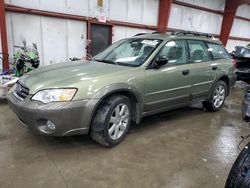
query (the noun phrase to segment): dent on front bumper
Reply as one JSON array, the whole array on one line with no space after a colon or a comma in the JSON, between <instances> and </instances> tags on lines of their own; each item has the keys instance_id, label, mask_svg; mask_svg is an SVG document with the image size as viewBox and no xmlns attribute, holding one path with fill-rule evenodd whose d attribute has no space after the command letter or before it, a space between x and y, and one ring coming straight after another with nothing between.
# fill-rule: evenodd
<instances>
[{"instance_id":1,"label":"dent on front bumper","mask_svg":"<svg viewBox=\"0 0 250 188\"><path fill-rule=\"evenodd\" d=\"M92 106L89 105L94 103L93 102L89 103L89 100L73 101L65 102L57 102L46 104L36 101L30 100L29 97L22 101L16 98L12 92L7 97L9 105L14 112L17 116L20 121L24 124L33 132L38 134L56 136L61 136L83 134L87 134L90 126L92 110ZM55 124L56 128L54 132L48 133L41 131L40 127L46 125L48 119Z\"/></svg>"}]
</instances>

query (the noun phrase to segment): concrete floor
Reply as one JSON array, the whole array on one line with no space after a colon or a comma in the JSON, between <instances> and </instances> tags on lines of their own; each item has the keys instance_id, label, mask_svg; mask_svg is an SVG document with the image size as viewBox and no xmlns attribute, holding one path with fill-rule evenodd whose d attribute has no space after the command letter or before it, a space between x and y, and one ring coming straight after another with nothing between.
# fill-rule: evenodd
<instances>
[{"instance_id":1,"label":"concrete floor","mask_svg":"<svg viewBox=\"0 0 250 188\"><path fill-rule=\"evenodd\" d=\"M250 130L246 124L241 121L241 103L243 95L242 87L246 85L238 83L237 87L233 90L224 107L220 112L214 113L205 112L200 106L185 108L145 118L140 125L132 127L127 137L121 144L114 148L108 149L96 144L87 136L82 136L59 138L46 137L34 135L20 125L6 103L0 101L0 188L7 188L24 188L51 187L69 188L97 187L108 188L112 187L147 188L161 187L168 188L203 188L208 187L215 188L224 186L228 173L237 155L237 146L240 140L239 136L248 134Z\"/></svg>"}]
</instances>

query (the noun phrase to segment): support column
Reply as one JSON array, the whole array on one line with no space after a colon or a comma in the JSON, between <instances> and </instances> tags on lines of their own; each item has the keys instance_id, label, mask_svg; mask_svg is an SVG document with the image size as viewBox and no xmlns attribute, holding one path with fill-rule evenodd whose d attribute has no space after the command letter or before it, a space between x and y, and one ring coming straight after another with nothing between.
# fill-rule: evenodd
<instances>
[{"instance_id":1,"label":"support column","mask_svg":"<svg viewBox=\"0 0 250 188\"><path fill-rule=\"evenodd\" d=\"M158 23L157 28L158 32L164 33L167 32L167 28L169 19L170 12L172 4L172 0L160 0L159 2L159 6Z\"/></svg>"},{"instance_id":2,"label":"support column","mask_svg":"<svg viewBox=\"0 0 250 188\"><path fill-rule=\"evenodd\" d=\"M220 39L224 45L225 47L227 43L230 35L231 29L233 24L237 9L240 4L239 2L232 0L226 0L226 3L223 18L221 29L220 35Z\"/></svg>"},{"instance_id":3,"label":"support column","mask_svg":"<svg viewBox=\"0 0 250 188\"><path fill-rule=\"evenodd\" d=\"M6 20L5 13L5 9L4 0L0 0L0 24L1 38L3 58L3 68L4 70L8 70L9 68L8 50L7 37Z\"/></svg>"}]
</instances>

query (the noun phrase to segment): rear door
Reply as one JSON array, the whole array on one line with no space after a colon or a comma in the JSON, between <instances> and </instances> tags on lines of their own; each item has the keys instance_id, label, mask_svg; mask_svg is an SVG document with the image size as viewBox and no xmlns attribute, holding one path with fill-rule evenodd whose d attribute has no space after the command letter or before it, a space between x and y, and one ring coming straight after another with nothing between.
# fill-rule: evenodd
<instances>
[{"instance_id":1,"label":"rear door","mask_svg":"<svg viewBox=\"0 0 250 188\"><path fill-rule=\"evenodd\" d=\"M192 85L191 91L191 95L192 99L201 98L205 97L210 89L213 83L216 78L217 72L217 65L216 63L212 61L212 56L208 49L208 47L205 42L204 42L200 40L187 40L189 51L189 61L190 77Z\"/></svg>"}]
</instances>

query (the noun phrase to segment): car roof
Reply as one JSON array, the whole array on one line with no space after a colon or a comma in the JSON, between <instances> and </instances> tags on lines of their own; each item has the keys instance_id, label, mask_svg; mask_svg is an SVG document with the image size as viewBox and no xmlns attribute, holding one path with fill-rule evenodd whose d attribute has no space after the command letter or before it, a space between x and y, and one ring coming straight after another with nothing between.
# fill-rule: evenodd
<instances>
[{"instance_id":1,"label":"car roof","mask_svg":"<svg viewBox=\"0 0 250 188\"><path fill-rule=\"evenodd\" d=\"M180 39L185 39L196 40L200 40L214 43L219 44L223 44L219 40L213 37L198 36L186 35L179 34L179 35L163 33L156 33L150 34L152 33L146 34L148 33L144 33L140 34L136 34L138 35L131 37L134 38L154 39L163 40Z\"/></svg>"}]
</instances>

